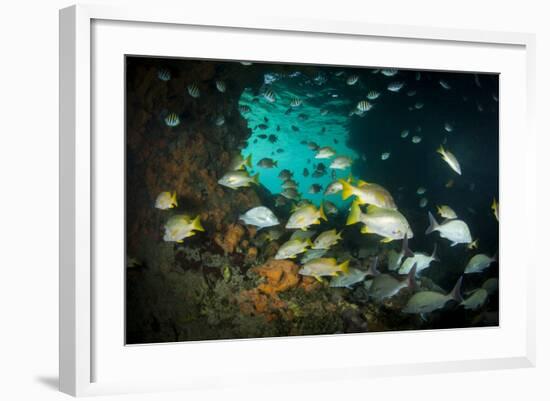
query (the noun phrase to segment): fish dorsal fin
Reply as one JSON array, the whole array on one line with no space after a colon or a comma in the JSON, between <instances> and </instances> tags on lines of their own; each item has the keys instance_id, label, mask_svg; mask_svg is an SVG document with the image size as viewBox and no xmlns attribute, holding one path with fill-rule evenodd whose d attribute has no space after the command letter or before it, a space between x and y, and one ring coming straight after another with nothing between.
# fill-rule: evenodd
<instances>
[{"instance_id":1,"label":"fish dorsal fin","mask_svg":"<svg viewBox=\"0 0 550 401\"><path fill-rule=\"evenodd\" d=\"M357 181L357 186L362 187L360 186L369 185L369 183L365 181L360 179L360 180Z\"/></svg>"},{"instance_id":2,"label":"fish dorsal fin","mask_svg":"<svg viewBox=\"0 0 550 401\"><path fill-rule=\"evenodd\" d=\"M367 213L373 213L380 209L378 206L372 204L367 206Z\"/></svg>"}]
</instances>

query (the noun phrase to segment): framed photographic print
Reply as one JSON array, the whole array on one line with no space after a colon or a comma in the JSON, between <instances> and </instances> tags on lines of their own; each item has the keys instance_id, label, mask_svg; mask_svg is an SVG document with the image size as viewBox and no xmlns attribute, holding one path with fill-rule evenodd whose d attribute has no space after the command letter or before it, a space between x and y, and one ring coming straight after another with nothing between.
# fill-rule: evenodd
<instances>
[{"instance_id":1,"label":"framed photographic print","mask_svg":"<svg viewBox=\"0 0 550 401\"><path fill-rule=\"evenodd\" d=\"M378 375L533 366L534 350L530 245L523 233L533 225L534 164L528 155L535 141L531 128L534 40L530 35L314 21L217 18L199 14L179 18L159 11L76 6L61 11L60 29L61 67L61 157L60 372L61 390L76 395L240 385L247 380L343 377L364 378Z\"/></svg>"}]
</instances>

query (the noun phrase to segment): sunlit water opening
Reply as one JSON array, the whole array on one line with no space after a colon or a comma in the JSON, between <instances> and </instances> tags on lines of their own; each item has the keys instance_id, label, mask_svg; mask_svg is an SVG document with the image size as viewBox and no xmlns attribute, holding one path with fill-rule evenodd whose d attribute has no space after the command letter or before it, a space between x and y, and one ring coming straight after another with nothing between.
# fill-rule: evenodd
<instances>
[{"instance_id":1,"label":"sunlit water opening","mask_svg":"<svg viewBox=\"0 0 550 401\"><path fill-rule=\"evenodd\" d=\"M274 195L282 192L282 181L278 176L282 170L287 169L293 173L293 178L298 184L298 191L303 199L307 199L319 206L324 198L332 202L340 208L344 205L340 193L324 197L323 192L330 183L338 178L348 178L352 169L336 170L329 168L333 159L315 159L316 151L309 148L307 144L313 142L320 147L329 146L336 151L336 156L348 156L355 161L359 156L355 151L347 146L349 130L349 111L354 108L350 101L344 100L336 89L313 84L311 79L301 74L279 79L275 76L266 74L265 81L275 95L275 101L271 102L260 93L255 93L249 88L242 93L239 104L250 107L250 111L242 113L252 131L246 147L242 151L242 156L252 155L252 174L259 173L260 182ZM276 162L278 166L271 168L258 167L258 162L264 158L270 158ZM324 168L318 164L323 163L326 173L321 176L315 176L315 171ZM313 184L319 184L322 189L317 193L312 193L311 188ZM302 105L291 108L291 102L298 98Z\"/></svg>"}]
</instances>

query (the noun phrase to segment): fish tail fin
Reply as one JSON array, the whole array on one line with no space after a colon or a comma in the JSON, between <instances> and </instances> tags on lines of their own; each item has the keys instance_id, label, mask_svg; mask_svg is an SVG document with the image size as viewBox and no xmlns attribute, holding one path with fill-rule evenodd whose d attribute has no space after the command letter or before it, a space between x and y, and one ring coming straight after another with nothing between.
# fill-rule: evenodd
<instances>
[{"instance_id":1,"label":"fish tail fin","mask_svg":"<svg viewBox=\"0 0 550 401\"><path fill-rule=\"evenodd\" d=\"M430 225L429 226L426 231L425 234L429 234L438 229L439 225L432 214L430 213L432 212L428 212L429 220Z\"/></svg>"},{"instance_id":2,"label":"fish tail fin","mask_svg":"<svg viewBox=\"0 0 550 401\"><path fill-rule=\"evenodd\" d=\"M461 294L461 288L463 279L462 275L457 281L454 287L448 295L450 298L458 302L462 302L463 298Z\"/></svg>"},{"instance_id":3,"label":"fish tail fin","mask_svg":"<svg viewBox=\"0 0 550 401\"><path fill-rule=\"evenodd\" d=\"M171 201L174 206L174 207L178 207L177 196L177 194L175 190L171 195Z\"/></svg>"},{"instance_id":4,"label":"fish tail fin","mask_svg":"<svg viewBox=\"0 0 550 401\"><path fill-rule=\"evenodd\" d=\"M407 279L407 287L412 290L414 290L416 286L416 280L415 280L417 268L417 263L414 263L413 267L411 269L408 274Z\"/></svg>"},{"instance_id":5,"label":"fish tail fin","mask_svg":"<svg viewBox=\"0 0 550 401\"><path fill-rule=\"evenodd\" d=\"M352 225L360 221L361 213L361 212L358 201L356 200L352 203L351 208L346 223L346 225Z\"/></svg>"},{"instance_id":6,"label":"fish tail fin","mask_svg":"<svg viewBox=\"0 0 550 401\"><path fill-rule=\"evenodd\" d=\"M328 220L323 209L323 205L321 204L319 208L320 218L326 221L328 221Z\"/></svg>"},{"instance_id":7,"label":"fish tail fin","mask_svg":"<svg viewBox=\"0 0 550 401\"><path fill-rule=\"evenodd\" d=\"M312 247L313 245L313 243L311 239L312 238L308 238L304 241L307 246Z\"/></svg>"},{"instance_id":8,"label":"fish tail fin","mask_svg":"<svg viewBox=\"0 0 550 401\"><path fill-rule=\"evenodd\" d=\"M376 276L380 274L380 272L378 269L378 256L376 256L373 261L369 269L373 276Z\"/></svg>"},{"instance_id":9,"label":"fish tail fin","mask_svg":"<svg viewBox=\"0 0 550 401\"><path fill-rule=\"evenodd\" d=\"M339 265L338 266L340 271L344 273L344 274L348 274L349 272L349 260L347 260L345 261Z\"/></svg>"},{"instance_id":10,"label":"fish tail fin","mask_svg":"<svg viewBox=\"0 0 550 401\"><path fill-rule=\"evenodd\" d=\"M198 214L195 219L192 222L192 228L197 231L202 231L204 232L205 230L202 225L200 220L200 216Z\"/></svg>"},{"instance_id":11,"label":"fish tail fin","mask_svg":"<svg viewBox=\"0 0 550 401\"><path fill-rule=\"evenodd\" d=\"M402 244L402 248L401 253L402 253L404 258L409 257L413 257L414 255L414 254L410 249L408 245L408 236L406 233L403 237Z\"/></svg>"},{"instance_id":12,"label":"fish tail fin","mask_svg":"<svg viewBox=\"0 0 550 401\"><path fill-rule=\"evenodd\" d=\"M439 262L440 260L437 256L437 243L434 244L434 249L432 253L431 257L433 260L434 261Z\"/></svg>"},{"instance_id":13,"label":"fish tail fin","mask_svg":"<svg viewBox=\"0 0 550 401\"><path fill-rule=\"evenodd\" d=\"M353 186L348 182L342 179L339 179L338 182L340 182L342 185L342 199L344 200L348 198L353 195Z\"/></svg>"},{"instance_id":14,"label":"fish tail fin","mask_svg":"<svg viewBox=\"0 0 550 401\"><path fill-rule=\"evenodd\" d=\"M244 165L250 168L252 167L252 154L249 154L246 158L244 162Z\"/></svg>"},{"instance_id":15,"label":"fish tail fin","mask_svg":"<svg viewBox=\"0 0 550 401\"><path fill-rule=\"evenodd\" d=\"M278 161L273 161L273 166L278 167Z\"/></svg>"},{"instance_id":16,"label":"fish tail fin","mask_svg":"<svg viewBox=\"0 0 550 401\"><path fill-rule=\"evenodd\" d=\"M252 182L257 185L259 185L259 173L255 174L252 178Z\"/></svg>"}]
</instances>

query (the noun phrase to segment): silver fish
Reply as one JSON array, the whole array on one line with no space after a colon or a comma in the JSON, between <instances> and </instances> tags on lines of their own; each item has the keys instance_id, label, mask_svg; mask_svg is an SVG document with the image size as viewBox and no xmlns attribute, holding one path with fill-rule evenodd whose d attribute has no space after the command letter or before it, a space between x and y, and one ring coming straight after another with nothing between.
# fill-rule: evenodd
<instances>
[{"instance_id":1,"label":"silver fish","mask_svg":"<svg viewBox=\"0 0 550 401\"><path fill-rule=\"evenodd\" d=\"M198 85L195 83L190 83L192 84L188 85L187 90L190 96L194 98L199 98L200 96L200 91Z\"/></svg>"},{"instance_id":2,"label":"silver fish","mask_svg":"<svg viewBox=\"0 0 550 401\"><path fill-rule=\"evenodd\" d=\"M258 206L249 210L238 218L246 224L255 226L259 228L259 229L269 227L275 226L280 224L280 222L272 211L266 207L262 206Z\"/></svg>"},{"instance_id":3,"label":"silver fish","mask_svg":"<svg viewBox=\"0 0 550 401\"><path fill-rule=\"evenodd\" d=\"M175 127L179 125L180 123L180 121L179 116L175 113L171 113L167 115L164 120L166 125L170 127Z\"/></svg>"}]
</instances>

